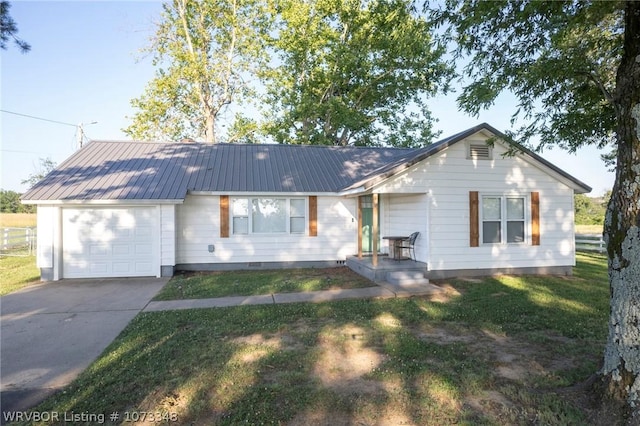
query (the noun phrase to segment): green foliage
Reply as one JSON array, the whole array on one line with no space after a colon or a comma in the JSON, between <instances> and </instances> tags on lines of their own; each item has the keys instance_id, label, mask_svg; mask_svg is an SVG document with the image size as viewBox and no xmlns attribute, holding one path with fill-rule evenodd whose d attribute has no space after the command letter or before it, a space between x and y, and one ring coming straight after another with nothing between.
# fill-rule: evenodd
<instances>
[{"instance_id":1,"label":"green foliage","mask_svg":"<svg viewBox=\"0 0 640 426\"><path fill-rule=\"evenodd\" d=\"M270 24L270 16L263 1L255 0L174 0L165 4L162 21L158 26L153 44L148 50L154 54L154 65L159 67L154 78L148 85L142 96L131 101L132 105L138 110L132 118L132 124L123 131L136 139L167 139L176 141L186 138L200 139L205 138L209 143L218 141L219 122L229 106L240 103L253 93L246 80L266 63L265 49L263 43Z\"/></svg>"},{"instance_id":2,"label":"green foliage","mask_svg":"<svg viewBox=\"0 0 640 426\"><path fill-rule=\"evenodd\" d=\"M1 189L0 192L0 212L5 213L31 213L35 211L35 206L22 204L20 200L20 194L14 191L10 190L5 190Z\"/></svg>"},{"instance_id":3,"label":"green foliage","mask_svg":"<svg viewBox=\"0 0 640 426\"><path fill-rule=\"evenodd\" d=\"M268 103L271 111L267 127L270 134L280 143L343 145L351 144L365 145L421 146L430 142L435 135L432 126L434 121L425 105L425 97L446 89L451 72L442 59L444 50L433 41L431 24L413 10L411 1L403 0L358 1L354 0L321 0L313 2L298 0L280 2L279 31L272 45L279 57L279 65L268 74Z\"/></svg>"},{"instance_id":4,"label":"green foliage","mask_svg":"<svg viewBox=\"0 0 640 426\"><path fill-rule=\"evenodd\" d=\"M30 174L27 178L21 181L21 184L28 184L30 189L32 187L41 180L47 175L54 170L57 165L50 157L45 158L39 158L39 165L34 173Z\"/></svg>"},{"instance_id":5,"label":"green foliage","mask_svg":"<svg viewBox=\"0 0 640 426\"><path fill-rule=\"evenodd\" d=\"M616 87L616 72L621 61L624 28L622 2L582 2L490 1L472 0L461 2L449 0L444 8L431 10L435 20L451 25L445 33L446 40L456 44L457 56L470 59L461 71L467 82L458 98L459 108L473 115L491 106L501 92L510 91L517 97L519 105L512 118L514 125L519 118L524 122L517 132L517 139L525 142L535 135L540 137L540 148L546 145L559 145L572 151L581 145L594 143L603 147L613 142L616 120L613 97Z\"/></svg>"},{"instance_id":6,"label":"green foliage","mask_svg":"<svg viewBox=\"0 0 640 426\"><path fill-rule=\"evenodd\" d=\"M29 44L15 35L18 33L18 28L16 23L10 15L9 10L11 6L9 2L5 0L1 0L0 3L0 49L7 50L7 43L12 39L17 47L24 53L28 52L32 48Z\"/></svg>"},{"instance_id":7,"label":"green foliage","mask_svg":"<svg viewBox=\"0 0 640 426\"><path fill-rule=\"evenodd\" d=\"M603 202L587 196L583 194L574 195L575 223L581 225L600 225L604 224L604 218L606 211L606 204Z\"/></svg>"}]
</instances>

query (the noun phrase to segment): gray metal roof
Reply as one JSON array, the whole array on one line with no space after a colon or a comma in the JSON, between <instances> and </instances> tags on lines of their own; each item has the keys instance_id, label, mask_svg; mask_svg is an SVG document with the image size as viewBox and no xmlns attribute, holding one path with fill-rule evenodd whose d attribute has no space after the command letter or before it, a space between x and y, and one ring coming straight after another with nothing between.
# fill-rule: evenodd
<instances>
[{"instance_id":1,"label":"gray metal roof","mask_svg":"<svg viewBox=\"0 0 640 426\"><path fill-rule=\"evenodd\" d=\"M237 144L170 143L93 141L75 153L21 197L24 201L143 200L183 200L189 191L219 192L322 193L335 193L359 187L368 187L453 144L482 129L486 129L500 137L505 136L490 126L483 124L420 149L314 146L300 145ZM526 151L537 160L571 180L588 193L590 188L533 153Z\"/></svg>"},{"instance_id":2,"label":"gray metal roof","mask_svg":"<svg viewBox=\"0 0 640 426\"><path fill-rule=\"evenodd\" d=\"M254 144L227 144L120 142L92 141L64 162L23 196L22 200L183 200L188 191L236 192L276 192L317 193L338 192L378 168L414 150L409 149L284 145Z\"/></svg>"}]
</instances>

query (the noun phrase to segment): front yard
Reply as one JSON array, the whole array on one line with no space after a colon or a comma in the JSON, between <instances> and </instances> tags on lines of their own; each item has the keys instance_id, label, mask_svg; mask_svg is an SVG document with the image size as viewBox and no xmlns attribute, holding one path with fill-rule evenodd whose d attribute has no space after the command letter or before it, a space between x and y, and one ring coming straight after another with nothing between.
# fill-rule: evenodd
<instances>
[{"instance_id":1,"label":"front yard","mask_svg":"<svg viewBox=\"0 0 640 426\"><path fill-rule=\"evenodd\" d=\"M335 268L275 270L179 273L170 280L153 300L163 300L211 298L230 296L245 296L281 293L370 287L376 285L369 280L357 274L346 267Z\"/></svg>"},{"instance_id":2,"label":"front yard","mask_svg":"<svg viewBox=\"0 0 640 426\"><path fill-rule=\"evenodd\" d=\"M39 282L40 276L40 272L36 265L36 261L35 256L0 256L0 296L16 291L28 285Z\"/></svg>"},{"instance_id":3,"label":"front yard","mask_svg":"<svg viewBox=\"0 0 640 426\"><path fill-rule=\"evenodd\" d=\"M119 413L118 423L138 419L150 424L158 419L168 424L287 424L291 425L402 424L616 424L620 413L600 411L590 403L588 388L579 385L598 369L606 337L609 296L605 257L579 254L574 277L507 277L438 282L449 291L433 300L425 298L347 301L317 304L267 305L140 314L88 369L68 388L33 410L104 414Z\"/></svg>"}]
</instances>

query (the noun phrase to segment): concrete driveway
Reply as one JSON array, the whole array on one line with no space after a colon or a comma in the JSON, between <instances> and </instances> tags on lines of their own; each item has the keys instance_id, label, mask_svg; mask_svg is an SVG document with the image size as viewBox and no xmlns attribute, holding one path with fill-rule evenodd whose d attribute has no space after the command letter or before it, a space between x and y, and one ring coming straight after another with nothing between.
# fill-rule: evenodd
<instances>
[{"instance_id":1,"label":"concrete driveway","mask_svg":"<svg viewBox=\"0 0 640 426\"><path fill-rule=\"evenodd\" d=\"M37 404L47 396L68 384L94 360L98 357L124 328L149 302L168 280L167 278L128 278L124 279L80 280L66 280L35 285L0 298L0 323L1 327L0 346L0 401L3 412L24 410Z\"/></svg>"}]
</instances>

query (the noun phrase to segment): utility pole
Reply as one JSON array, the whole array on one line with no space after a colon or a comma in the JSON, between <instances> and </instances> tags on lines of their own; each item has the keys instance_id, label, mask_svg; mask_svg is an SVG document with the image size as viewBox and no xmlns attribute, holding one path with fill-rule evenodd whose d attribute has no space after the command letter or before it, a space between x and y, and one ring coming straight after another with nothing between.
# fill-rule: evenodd
<instances>
[{"instance_id":1,"label":"utility pole","mask_svg":"<svg viewBox=\"0 0 640 426\"><path fill-rule=\"evenodd\" d=\"M83 127L85 123L79 123L77 126L77 134L76 132L77 138L77 146L79 150L83 147L84 135L84 129ZM86 124L92 125L90 124L97 124L97 120L92 122Z\"/></svg>"},{"instance_id":2,"label":"utility pole","mask_svg":"<svg viewBox=\"0 0 640 426\"><path fill-rule=\"evenodd\" d=\"M83 127L83 123L79 123L77 127L77 134L76 132L77 140L77 149L81 149L83 145L84 132Z\"/></svg>"}]
</instances>

